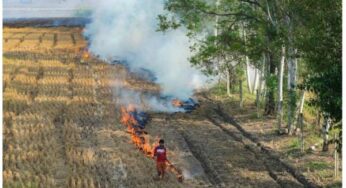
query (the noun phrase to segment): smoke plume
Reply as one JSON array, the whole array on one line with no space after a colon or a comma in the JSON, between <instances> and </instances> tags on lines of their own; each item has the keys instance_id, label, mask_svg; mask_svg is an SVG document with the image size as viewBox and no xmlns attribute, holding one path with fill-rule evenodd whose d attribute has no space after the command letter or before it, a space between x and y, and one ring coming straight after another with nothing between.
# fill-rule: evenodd
<instances>
[{"instance_id":1,"label":"smoke plume","mask_svg":"<svg viewBox=\"0 0 346 188\"><path fill-rule=\"evenodd\" d=\"M176 97L183 100L188 98L192 95L194 90L202 86L206 79L199 71L191 67L188 61L190 55L189 42L183 30L175 30L164 33L156 32L157 26L157 15L163 13L163 1L157 0L109 0L98 2L93 9L91 16L91 23L86 26L84 35L88 38L90 43L89 50L103 59L116 59L124 61L128 64L130 69L135 70L140 68L144 68L152 72L156 78L155 82L161 86L162 95Z\"/></svg>"}]
</instances>

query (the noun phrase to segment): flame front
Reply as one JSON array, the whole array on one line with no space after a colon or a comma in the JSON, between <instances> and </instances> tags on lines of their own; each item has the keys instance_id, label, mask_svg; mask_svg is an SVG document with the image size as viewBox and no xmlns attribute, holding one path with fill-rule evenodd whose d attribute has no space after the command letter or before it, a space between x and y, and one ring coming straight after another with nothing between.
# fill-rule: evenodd
<instances>
[{"instance_id":1,"label":"flame front","mask_svg":"<svg viewBox=\"0 0 346 188\"><path fill-rule=\"evenodd\" d=\"M82 57L83 60L85 61L89 60L90 56L90 52L89 54L88 50L84 49L86 50L83 50Z\"/></svg>"},{"instance_id":2,"label":"flame front","mask_svg":"<svg viewBox=\"0 0 346 188\"><path fill-rule=\"evenodd\" d=\"M158 142L154 142L153 144L150 144L149 136L147 132L143 130L145 129L144 128L140 129L139 123L134 116L135 113L136 115L136 109L133 105L129 105L127 108L123 106L120 109L121 116L120 119L121 124L125 126L127 128L127 132L132 135L131 136L131 140L134 145L148 157L153 157L153 151L155 147L156 147ZM176 176L179 182L183 181L183 178L182 171L176 167L170 162L167 160L166 162L169 170L176 175ZM159 140L159 138L156 139Z\"/></svg>"},{"instance_id":3,"label":"flame front","mask_svg":"<svg viewBox=\"0 0 346 188\"><path fill-rule=\"evenodd\" d=\"M127 108L123 106L120 110L121 114L121 117L120 122L127 128L127 132L132 135L131 136L131 140L136 147L149 157L151 157L155 146L154 144L150 145L150 141L148 136L144 130L139 128L139 124L133 114L130 113L135 113L136 111L135 107L133 105L129 105Z\"/></svg>"},{"instance_id":4,"label":"flame front","mask_svg":"<svg viewBox=\"0 0 346 188\"><path fill-rule=\"evenodd\" d=\"M178 107L179 107L183 106L183 102L181 100L177 99L173 99L171 102L173 106Z\"/></svg>"}]
</instances>

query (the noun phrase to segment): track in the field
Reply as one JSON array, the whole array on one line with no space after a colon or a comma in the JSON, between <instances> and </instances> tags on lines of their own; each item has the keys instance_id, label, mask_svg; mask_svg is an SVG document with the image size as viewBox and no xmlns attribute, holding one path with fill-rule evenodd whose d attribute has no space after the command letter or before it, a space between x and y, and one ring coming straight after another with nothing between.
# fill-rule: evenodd
<instances>
[{"instance_id":1,"label":"track in the field","mask_svg":"<svg viewBox=\"0 0 346 188\"><path fill-rule=\"evenodd\" d=\"M214 109L213 113L205 113L201 118L201 114L196 115L192 114L176 115L165 116L168 122L184 139L190 151L193 155L200 163L210 183L215 187L235 187L239 186L274 187L315 187L314 185L301 181L301 177L297 179L294 174L282 164L274 159L269 155L261 150L252 140L247 138L249 134L240 130L230 122L225 120L218 111ZM250 176L259 176L252 179L247 177L237 176L244 169L249 172ZM195 122L197 117L197 124L193 125L187 122ZM236 156L238 152L241 157Z\"/></svg>"}]
</instances>

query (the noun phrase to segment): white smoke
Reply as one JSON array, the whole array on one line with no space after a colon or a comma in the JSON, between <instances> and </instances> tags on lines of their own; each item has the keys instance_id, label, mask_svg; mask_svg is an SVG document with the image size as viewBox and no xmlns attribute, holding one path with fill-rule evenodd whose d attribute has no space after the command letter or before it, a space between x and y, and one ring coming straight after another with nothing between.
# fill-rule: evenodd
<instances>
[{"instance_id":1,"label":"white smoke","mask_svg":"<svg viewBox=\"0 0 346 188\"><path fill-rule=\"evenodd\" d=\"M156 32L157 26L157 15L163 13L163 1L157 0L108 0L98 2L93 9L91 17L91 23L86 26L85 33L90 43L89 49L93 53L98 55L104 59L117 58L122 60L126 60L131 68L144 68L150 70L157 78L156 82L161 86L163 95L173 96L183 100L188 98L192 95L194 90L202 86L206 80L205 76L197 70L191 67L188 58L190 56L189 41L183 30L175 30L164 33Z\"/></svg>"},{"instance_id":2,"label":"white smoke","mask_svg":"<svg viewBox=\"0 0 346 188\"><path fill-rule=\"evenodd\" d=\"M184 112L184 109L176 107L172 105L171 101L162 99L160 100L159 96L145 94L140 92L121 87L117 87L113 92L113 93L116 97L118 99L117 104L127 106L131 105L135 107L137 110L144 111L150 111L169 112Z\"/></svg>"}]
</instances>

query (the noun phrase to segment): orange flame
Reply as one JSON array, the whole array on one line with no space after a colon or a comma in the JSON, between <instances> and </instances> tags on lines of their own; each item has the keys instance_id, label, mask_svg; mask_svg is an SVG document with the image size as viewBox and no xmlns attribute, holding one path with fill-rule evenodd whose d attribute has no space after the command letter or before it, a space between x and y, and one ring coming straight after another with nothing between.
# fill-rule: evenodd
<instances>
[{"instance_id":1,"label":"orange flame","mask_svg":"<svg viewBox=\"0 0 346 188\"><path fill-rule=\"evenodd\" d=\"M135 118L130 112L132 112L136 111L136 109L134 105L129 105L127 108L123 106L120 109L121 116L120 119L121 124L122 124L127 127L127 132L131 134L131 139L132 143L148 157L153 157L153 151L154 149L158 144L159 137L157 137L157 141L150 145L150 141L148 136L147 136L145 131L141 130L134 125L137 125L138 123ZM167 160L168 171L169 170L174 174L175 174L179 182L183 181L182 171L177 168L170 162Z\"/></svg>"},{"instance_id":2,"label":"orange flame","mask_svg":"<svg viewBox=\"0 0 346 188\"><path fill-rule=\"evenodd\" d=\"M85 49L84 51L83 49L82 58L85 62L86 61L90 58L90 52L89 54L88 50Z\"/></svg>"},{"instance_id":3,"label":"orange flame","mask_svg":"<svg viewBox=\"0 0 346 188\"><path fill-rule=\"evenodd\" d=\"M143 151L146 155L150 157L151 156L153 155L153 149L151 145L150 146L150 141L148 137L144 136L143 139L144 139L143 142Z\"/></svg>"},{"instance_id":4,"label":"orange flame","mask_svg":"<svg viewBox=\"0 0 346 188\"><path fill-rule=\"evenodd\" d=\"M183 106L183 102L178 99L174 99L171 101L173 106L178 107L179 107Z\"/></svg>"}]
</instances>

